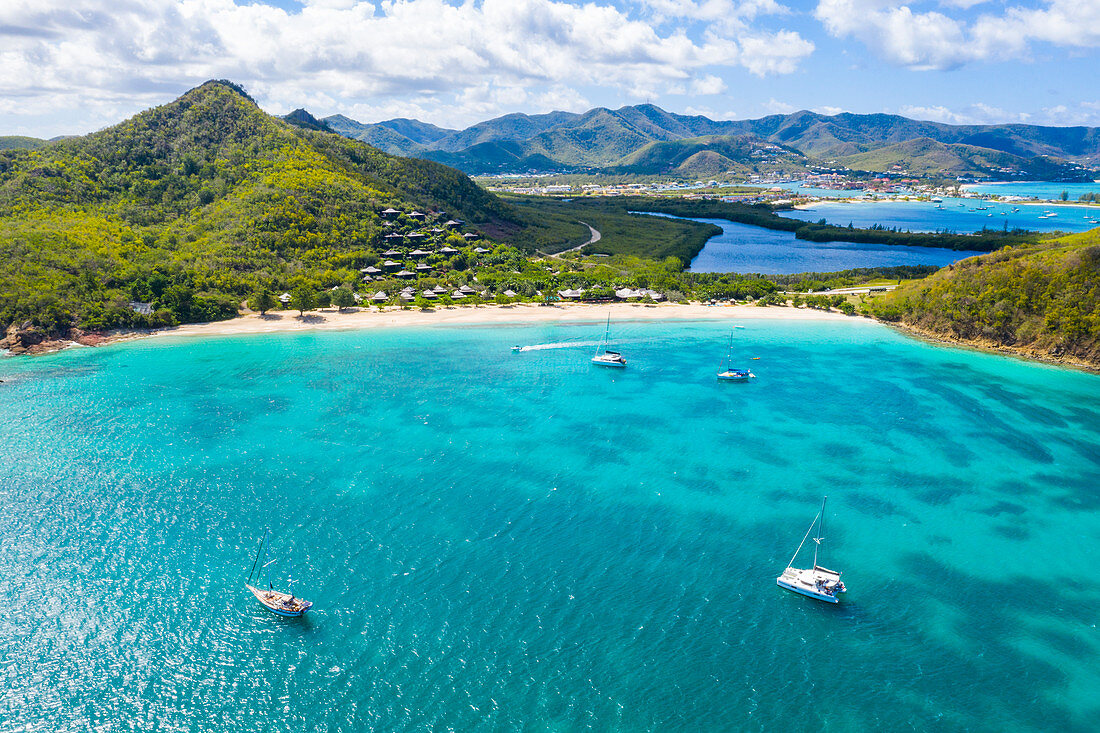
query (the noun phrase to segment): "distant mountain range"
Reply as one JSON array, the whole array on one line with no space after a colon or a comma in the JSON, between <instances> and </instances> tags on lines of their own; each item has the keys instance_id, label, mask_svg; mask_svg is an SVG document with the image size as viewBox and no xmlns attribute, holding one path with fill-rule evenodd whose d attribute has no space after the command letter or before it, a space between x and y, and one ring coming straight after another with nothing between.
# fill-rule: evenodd
<instances>
[{"instance_id":1,"label":"distant mountain range","mask_svg":"<svg viewBox=\"0 0 1100 733\"><path fill-rule=\"evenodd\" d=\"M389 153L435 160L473 174L550 170L607 170L612 172L690 176L808 170L815 167L844 167L871 172L908 172L914 175L936 173L991 178L1091 179L1100 165L1100 128L1021 125L950 125L883 114L860 115L847 113L829 116L806 111L751 120L726 121L675 114L649 104L612 109L596 108L584 113L553 112L539 115L509 114L460 130L446 129L404 117L366 125L339 114L322 120L334 132L369 143Z\"/></svg>"}]
</instances>

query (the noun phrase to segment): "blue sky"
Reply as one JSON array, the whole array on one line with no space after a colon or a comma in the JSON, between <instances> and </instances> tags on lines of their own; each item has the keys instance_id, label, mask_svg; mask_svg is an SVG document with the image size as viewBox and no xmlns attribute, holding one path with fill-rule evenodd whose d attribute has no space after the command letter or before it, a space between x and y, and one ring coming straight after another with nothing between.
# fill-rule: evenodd
<instances>
[{"instance_id":1,"label":"blue sky","mask_svg":"<svg viewBox=\"0 0 1100 733\"><path fill-rule=\"evenodd\" d=\"M449 127L460 127L508 112L580 111L649 101L675 112L739 119L806 108L824 112L884 112L955 123L1028 122L1038 124L1100 126L1100 0L623 0L92 0L5 0L0 6L0 134L56 135L88 133L170 99L209 78L229 78L246 86L265 110L280 114L302 105L319 116L341 113L364 122L409 116Z\"/></svg>"}]
</instances>

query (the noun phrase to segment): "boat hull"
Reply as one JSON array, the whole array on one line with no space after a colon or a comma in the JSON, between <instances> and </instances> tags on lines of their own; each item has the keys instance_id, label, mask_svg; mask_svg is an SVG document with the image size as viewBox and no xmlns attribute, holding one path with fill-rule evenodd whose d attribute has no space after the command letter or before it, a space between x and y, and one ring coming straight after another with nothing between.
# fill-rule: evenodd
<instances>
[{"instance_id":1,"label":"boat hull","mask_svg":"<svg viewBox=\"0 0 1100 733\"><path fill-rule=\"evenodd\" d=\"M614 368L625 368L626 364L626 361L622 359L607 359L599 357L595 357L590 360L592 364L599 366Z\"/></svg>"},{"instance_id":2,"label":"boat hull","mask_svg":"<svg viewBox=\"0 0 1100 733\"><path fill-rule=\"evenodd\" d=\"M724 372L716 374L719 381L746 382L750 379L756 377L751 372L743 373L734 372L730 371L731 372Z\"/></svg>"},{"instance_id":3,"label":"boat hull","mask_svg":"<svg viewBox=\"0 0 1100 733\"><path fill-rule=\"evenodd\" d=\"M776 579L777 585L784 588L805 596L826 602L836 604L840 602L838 597L816 592L812 589L802 587L798 585L785 582L782 577Z\"/></svg>"},{"instance_id":4,"label":"boat hull","mask_svg":"<svg viewBox=\"0 0 1100 733\"><path fill-rule=\"evenodd\" d=\"M831 603L839 603L838 594L847 591L841 580L838 572L819 566L810 569L787 568L782 575L776 578L777 585L805 596Z\"/></svg>"},{"instance_id":5,"label":"boat hull","mask_svg":"<svg viewBox=\"0 0 1100 733\"><path fill-rule=\"evenodd\" d=\"M251 591L260 603L271 612L284 617L300 617L312 607L311 602L296 598L289 594L271 590L262 590L246 584L246 588Z\"/></svg>"}]
</instances>

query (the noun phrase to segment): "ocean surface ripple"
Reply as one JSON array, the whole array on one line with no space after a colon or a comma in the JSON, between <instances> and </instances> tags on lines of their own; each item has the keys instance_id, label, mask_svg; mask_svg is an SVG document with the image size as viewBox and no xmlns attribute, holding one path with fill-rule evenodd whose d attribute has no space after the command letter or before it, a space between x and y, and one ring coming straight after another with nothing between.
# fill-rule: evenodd
<instances>
[{"instance_id":1,"label":"ocean surface ripple","mask_svg":"<svg viewBox=\"0 0 1100 733\"><path fill-rule=\"evenodd\" d=\"M10 609L0 619L0 731L824 730L1091 730L1100 716L1096 584L1091 583L1100 536L1100 377L983 354L930 346L867 323L758 321L735 331L735 354L752 360L753 384L719 384L730 329L717 323L612 323L629 368L610 372L587 363L604 324L337 332L148 341L0 362L0 593ZM843 570L850 592L837 608L785 592L774 585L825 493L829 495L825 564ZM278 619L243 589L258 537L271 528L272 580L316 603L302 619Z\"/></svg>"}]
</instances>

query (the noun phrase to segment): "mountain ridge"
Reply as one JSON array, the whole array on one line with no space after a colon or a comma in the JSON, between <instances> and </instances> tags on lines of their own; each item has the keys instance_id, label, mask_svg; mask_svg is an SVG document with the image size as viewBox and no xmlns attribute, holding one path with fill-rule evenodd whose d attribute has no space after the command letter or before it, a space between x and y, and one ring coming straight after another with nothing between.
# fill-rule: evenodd
<instances>
[{"instance_id":1,"label":"mountain ridge","mask_svg":"<svg viewBox=\"0 0 1100 733\"><path fill-rule=\"evenodd\" d=\"M746 120L716 120L700 115L680 115L648 103L614 109L598 107L583 113L554 112L537 115L512 113L429 139L393 138L400 126L409 124L409 119L332 126L342 134L364 140L390 153L450 161L468 173L517 172L533 160L552 162L551 169L628 168L630 157L649 144L707 136L750 137L794 151L808 158L807 163L829 164L833 160L869 153L923 138L945 145L962 145L1007 155L1002 175L1025 175L1033 169L1054 170L1065 180L1088 179L1090 172L1074 166L1100 167L1100 128L1039 126L1013 123L990 125L957 125L912 119L883 113L826 115L806 110ZM869 172L888 172L903 159L888 160L889 152L904 153L904 148L869 157L878 165ZM942 174L980 173L983 169L961 159ZM732 158L734 163L752 171L753 160ZM488 142L508 149L509 156L500 156L501 147L474 149ZM1049 164L1035 164L1037 158L1049 158Z\"/></svg>"}]
</instances>

